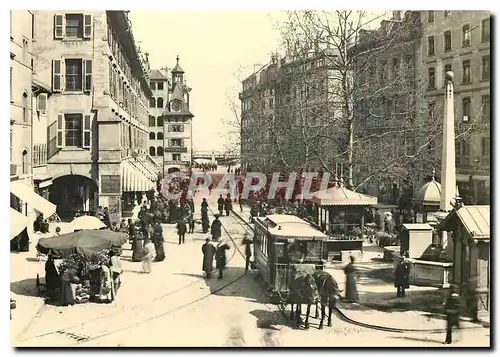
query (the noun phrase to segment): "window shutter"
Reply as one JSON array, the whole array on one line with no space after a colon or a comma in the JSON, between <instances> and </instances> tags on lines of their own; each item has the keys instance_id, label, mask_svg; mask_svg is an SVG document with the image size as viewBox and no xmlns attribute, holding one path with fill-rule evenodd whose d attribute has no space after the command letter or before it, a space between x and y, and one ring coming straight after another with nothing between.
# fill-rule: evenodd
<instances>
[{"instance_id":1,"label":"window shutter","mask_svg":"<svg viewBox=\"0 0 500 357\"><path fill-rule=\"evenodd\" d=\"M63 39L64 35L64 16L59 14L54 16L54 38L57 39Z\"/></svg>"},{"instance_id":2,"label":"window shutter","mask_svg":"<svg viewBox=\"0 0 500 357\"><path fill-rule=\"evenodd\" d=\"M47 108L47 95L46 93L42 93L37 96L37 111L41 112L45 112Z\"/></svg>"},{"instance_id":3,"label":"window shutter","mask_svg":"<svg viewBox=\"0 0 500 357\"><path fill-rule=\"evenodd\" d=\"M57 91L61 91L62 87L62 61L60 60L53 60L53 67L52 90L56 92Z\"/></svg>"},{"instance_id":4,"label":"window shutter","mask_svg":"<svg viewBox=\"0 0 500 357\"><path fill-rule=\"evenodd\" d=\"M82 79L83 87L84 91L89 92L91 91L92 87L92 60L82 60L82 74L83 78Z\"/></svg>"},{"instance_id":5,"label":"window shutter","mask_svg":"<svg viewBox=\"0 0 500 357\"><path fill-rule=\"evenodd\" d=\"M55 145L59 148L62 148L64 145L64 132L65 126L64 115L62 114L58 114L57 125L57 145Z\"/></svg>"},{"instance_id":6,"label":"window shutter","mask_svg":"<svg viewBox=\"0 0 500 357\"><path fill-rule=\"evenodd\" d=\"M91 115L84 115L83 122L83 148L90 148L91 146Z\"/></svg>"},{"instance_id":7,"label":"window shutter","mask_svg":"<svg viewBox=\"0 0 500 357\"><path fill-rule=\"evenodd\" d=\"M92 37L92 16L90 15L84 15L84 38L89 39Z\"/></svg>"},{"instance_id":8,"label":"window shutter","mask_svg":"<svg viewBox=\"0 0 500 357\"><path fill-rule=\"evenodd\" d=\"M184 139L180 139L180 146L183 147L184 147Z\"/></svg>"}]
</instances>

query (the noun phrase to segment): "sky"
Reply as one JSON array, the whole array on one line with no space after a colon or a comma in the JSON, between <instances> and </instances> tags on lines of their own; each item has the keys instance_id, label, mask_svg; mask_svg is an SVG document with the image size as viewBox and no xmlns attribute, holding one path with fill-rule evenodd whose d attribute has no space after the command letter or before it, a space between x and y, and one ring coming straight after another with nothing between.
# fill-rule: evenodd
<instances>
[{"instance_id":1,"label":"sky","mask_svg":"<svg viewBox=\"0 0 500 357\"><path fill-rule=\"evenodd\" d=\"M235 118L230 101L239 104L238 93L241 89L241 80L252 73L255 65L263 65L269 62L271 53L278 50L280 34L276 24L285 17L285 12L153 12L131 11L129 15L135 40L140 43L141 50L149 52L150 68L158 68L166 66L171 69L175 66L177 54L180 58L179 63L185 72L188 86L192 88L190 103L191 112L195 115L193 127L193 141L195 150L223 150L231 139L228 135L236 130L234 123Z\"/></svg>"}]
</instances>

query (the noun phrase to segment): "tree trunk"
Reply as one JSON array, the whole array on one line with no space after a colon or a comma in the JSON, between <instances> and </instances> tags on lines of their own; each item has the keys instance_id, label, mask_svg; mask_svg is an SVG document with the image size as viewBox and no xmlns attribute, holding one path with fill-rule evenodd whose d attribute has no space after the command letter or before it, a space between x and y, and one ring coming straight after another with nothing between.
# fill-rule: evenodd
<instances>
[{"instance_id":1,"label":"tree trunk","mask_svg":"<svg viewBox=\"0 0 500 357\"><path fill-rule=\"evenodd\" d=\"M351 189L354 187L353 180L353 160L354 132L353 128L354 126L354 122L351 118L349 125L348 136L349 134L348 145L348 188Z\"/></svg>"}]
</instances>

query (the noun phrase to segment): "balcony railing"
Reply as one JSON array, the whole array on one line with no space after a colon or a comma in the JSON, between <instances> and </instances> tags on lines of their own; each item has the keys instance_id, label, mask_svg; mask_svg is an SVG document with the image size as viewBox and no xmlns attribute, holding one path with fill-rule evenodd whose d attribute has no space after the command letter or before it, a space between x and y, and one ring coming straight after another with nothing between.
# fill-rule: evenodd
<instances>
[{"instance_id":1,"label":"balcony railing","mask_svg":"<svg viewBox=\"0 0 500 357\"><path fill-rule=\"evenodd\" d=\"M165 147L165 148L164 152L171 153L187 153L187 147L178 147L172 146L174 147Z\"/></svg>"}]
</instances>

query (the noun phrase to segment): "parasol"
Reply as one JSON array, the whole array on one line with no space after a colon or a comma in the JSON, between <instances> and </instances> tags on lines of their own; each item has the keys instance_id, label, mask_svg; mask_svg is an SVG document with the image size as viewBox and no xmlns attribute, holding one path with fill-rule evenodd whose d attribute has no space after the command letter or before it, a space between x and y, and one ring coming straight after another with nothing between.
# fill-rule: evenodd
<instances>
[{"instance_id":1,"label":"parasol","mask_svg":"<svg viewBox=\"0 0 500 357\"><path fill-rule=\"evenodd\" d=\"M92 216L82 216L75 218L70 224L72 229L75 230L97 230L107 228L107 227L99 218Z\"/></svg>"},{"instance_id":2,"label":"parasol","mask_svg":"<svg viewBox=\"0 0 500 357\"><path fill-rule=\"evenodd\" d=\"M77 253L84 255L90 255L95 254L105 249L110 249L113 247L119 247L126 242L127 237L124 233L107 230L83 230L75 232L69 233L54 237L38 239L37 250L42 253L45 254L51 253L58 256L65 256L70 254Z\"/></svg>"}]
</instances>

